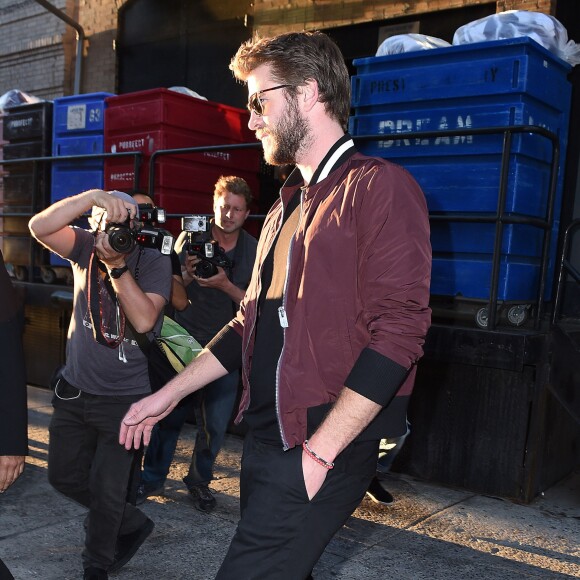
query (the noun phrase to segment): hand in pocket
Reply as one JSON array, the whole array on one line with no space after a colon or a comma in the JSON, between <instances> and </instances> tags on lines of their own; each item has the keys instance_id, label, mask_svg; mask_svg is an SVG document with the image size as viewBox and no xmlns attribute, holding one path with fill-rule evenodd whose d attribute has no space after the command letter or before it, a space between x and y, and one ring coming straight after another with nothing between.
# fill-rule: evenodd
<instances>
[{"instance_id":1,"label":"hand in pocket","mask_svg":"<svg viewBox=\"0 0 580 580\"><path fill-rule=\"evenodd\" d=\"M302 450L302 470L306 489L309 500L312 500L321 488L328 474L328 470L308 456L306 452Z\"/></svg>"}]
</instances>

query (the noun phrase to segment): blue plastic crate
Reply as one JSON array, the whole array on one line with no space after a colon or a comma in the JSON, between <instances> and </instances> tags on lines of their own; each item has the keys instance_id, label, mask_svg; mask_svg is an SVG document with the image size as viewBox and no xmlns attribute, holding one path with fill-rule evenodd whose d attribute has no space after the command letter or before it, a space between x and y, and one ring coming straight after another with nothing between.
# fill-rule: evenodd
<instances>
[{"instance_id":1,"label":"blue plastic crate","mask_svg":"<svg viewBox=\"0 0 580 580\"><path fill-rule=\"evenodd\" d=\"M53 127L52 156L71 156L76 155L99 154L104 152L104 122L106 103L106 99L114 95L110 93L101 92L63 97L55 100L53 110ZM65 184L59 175L64 171L70 171L72 176L77 171L87 171L87 177L80 182L94 182L93 174L95 170L103 171L104 159L90 159L88 160L72 160L52 163L52 176L57 179L58 191L53 187L51 198L52 202L62 198L62 189ZM73 189L79 180L75 178L70 186L66 187L69 195L83 191ZM102 184L102 177L98 180Z\"/></svg>"},{"instance_id":2,"label":"blue plastic crate","mask_svg":"<svg viewBox=\"0 0 580 580\"><path fill-rule=\"evenodd\" d=\"M86 167L76 166L70 163L54 163L52 170L52 188L51 203L89 189L97 188L102 189L104 185L104 172L101 161L100 167ZM55 266L70 266L70 263L51 252L49 264ZM82 227L87 227L89 222L84 218L77 219L74 225Z\"/></svg>"},{"instance_id":3,"label":"blue plastic crate","mask_svg":"<svg viewBox=\"0 0 580 580\"><path fill-rule=\"evenodd\" d=\"M388 104L439 99L481 97L487 95L511 95L524 93L546 104L552 104L561 110L566 110L569 87L565 77L572 67L527 36L510 39L484 42L377 57L356 59L352 62L358 72L352 79L352 104L355 109L371 105Z\"/></svg>"},{"instance_id":4,"label":"blue plastic crate","mask_svg":"<svg viewBox=\"0 0 580 580\"><path fill-rule=\"evenodd\" d=\"M102 134L82 135L67 137L56 137L53 142L53 156L59 156L82 155L104 153L104 135ZM76 163L95 163L91 160L80 160L76 161L72 160ZM102 163L102 159L96 161Z\"/></svg>"},{"instance_id":5,"label":"blue plastic crate","mask_svg":"<svg viewBox=\"0 0 580 580\"><path fill-rule=\"evenodd\" d=\"M491 257L483 255L452 255L434 257L431 282L431 294L435 296L453 296L484 300L489 299L492 266ZM537 289L539 281L540 266L536 260L524 261L520 258L516 260L510 257L504 257L500 264L498 292L497 296L498 300L521 303L533 303L536 299Z\"/></svg>"},{"instance_id":6,"label":"blue plastic crate","mask_svg":"<svg viewBox=\"0 0 580 580\"><path fill-rule=\"evenodd\" d=\"M105 99L114 94L110 93L100 92L96 93L76 95L59 98L54 100L53 119L53 131L55 137L64 136L81 133L104 133L104 112L106 104Z\"/></svg>"},{"instance_id":7,"label":"blue plastic crate","mask_svg":"<svg viewBox=\"0 0 580 580\"><path fill-rule=\"evenodd\" d=\"M103 188L104 180L104 163L102 158L82 160L53 161L51 171L51 181L52 185L51 192L51 204L67 196L74 195L90 188ZM102 135L65 138L61 137L57 139L56 149L57 153L63 156L68 155L78 155L102 153L104 146L104 139Z\"/></svg>"},{"instance_id":8,"label":"blue plastic crate","mask_svg":"<svg viewBox=\"0 0 580 580\"><path fill-rule=\"evenodd\" d=\"M102 168L74 168L58 165L53 169L52 180L52 203L59 200L89 189L102 189L104 181L104 173Z\"/></svg>"},{"instance_id":9,"label":"blue plastic crate","mask_svg":"<svg viewBox=\"0 0 580 580\"><path fill-rule=\"evenodd\" d=\"M429 101L368 107L364 114L354 114L349 121L349 132L354 135L397 135L411 132L481 129L501 127L529 125L543 128L553 133L563 142L567 137L569 113L538 102L523 95L515 95L512 100L489 96L470 99L448 99L442 102ZM369 154L392 158L408 155L435 156L450 155L502 154L504 133L500 131L493 134L478 134L412 139L379 140L363 145ZM511 152L531 156L549 163L552 159L553 147L550 140L538 134L514 132L512 136Z\"/></svg>"},{"instance_id":10,"label":"blue plastic crate","mask_svg":"<svg viewBox=\"0 0 580 580\"><path fill-rule=\"evenodd\" d=\"M431 226L431 240L432 250L435 255L441 255L449 253L482 254L489 255L493 254L495 239L495 224L488 223L460 222L450 222L432 221ZM543 230L529 225L515 224L504 224L501 249L502 255L519 256L526 258L537 258L541 256L543 237Z\"/></svg>"},{"instance_id":11,"label":"blue plastic crate","mask_svg":"<svg viewBox=\"0 0 580 580\"><path fill-rule=\"evenodd\" d=\"M518 38L354 60L357 73L352 79L352 102L354 110L349 129L353 135L388 135L426 131L477 129L529 125L546 129L556 135L560 149L548 276L545 298L550 297L557 239L557 226L562 198L565 152L570 114L571 86L567 77L572 67L530 39ZM492 135L484 134L393 139L359 142L360 151L399 163L410 171L424 190L430 213L494 213L497 209L502 157L503 135L502 131ZM432 221L433 271L432 294L488 299L495 231L494 225ZM504 212L543 218L547 216L553 146L550 141L537 133L513 133L508 159L509 165ZM505 226L501 249L501 266L498 299L532 301L536 299L542 250L543 229L513 224Z\"/></svg>"},{"instance_id":12,"label":"blue plastic crate","mask_svg":"<svg viewBox=\"0 0 580 580\"><path fill-rule=\"evenodd\" d=\"M53 110L53 156L66 156L104 153L104 127L106 100L112 93L99 92L95 93L76 95L55 99ZM91 188L103 188L104 180L104 159L90 159L88 160L72 160L60 162L53 162L51 171L52 177L51 203ZM69 263L58 256L50 253L50 264L54 266L69 265ZM86 220L76 225L86 226Z\"/></svg>"},{"instance_id":13,"label":"blue plastic crate","mask_svg":"<svg viewBox=\"0 0 580 580\"><path fill-rule=\"evenodd\" d=\"M497 211L501 172L500 156L468 156L451 156L440 158L403 158L393 160L407 168L422 188L425 195L429 211L434 212L493 212ZM504 211L510 213L519 213L530 216L544 218L546 214L550 180L550 166L531 158L520 156L510 156L510 161Z\"/></svg>"},{"instance_id":14,"label":"blue plastic crate","mask_svg":"<svg viewBox=\"0 0 580 580\"><path fill-rule=\"evenodd\" d=\"M53 129L54 135L52 152L53 156L66 156L104 153L104 112L106 105L106 98L114 95L110 93L99 92L58 98L54 101L53 116ZM75 194L91 187L103 187L103 159L82 159L51 163L53 184L51 195L51 203L66 196Z\"/></svg>"}]
</instances>

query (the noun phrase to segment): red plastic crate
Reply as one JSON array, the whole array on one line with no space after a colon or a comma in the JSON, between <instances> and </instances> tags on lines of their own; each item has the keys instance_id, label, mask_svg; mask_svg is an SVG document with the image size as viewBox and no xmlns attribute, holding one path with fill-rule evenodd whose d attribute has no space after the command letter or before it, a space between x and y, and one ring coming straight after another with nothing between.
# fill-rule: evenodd
<instances>
[{"instance_id":1,"label":"red plastic crate","mask_svg":"<svg viewBox=\"0 0 580 580\"><path fill-rule=\"evenodd\" d=\"M202 100L165 89L154 89L106 98L105 121L105 152L141 151L143 155L138 188L149 191L149 163L152 153L159 150L234 144L256 142L255 135L248 128L249 115L247 111L218 103ZM259 178L261 154L259 149L242 149L183 154L159 157L155 165L154 196L157 204L170 203L166 210L174 213L211 212L213 188L220 175L236 175L245 179L252 189L255 198L259 199ZM134 165L131 157L105 159L104 189L134 190ZM208 205L202 202L206 195L209 199ZM188 207L193 200L193 207Z\"/></svg>"},{"instance_id":2,"label":"red plastic crate","mask_svg":"<svg viewBox=\"0 0 580 580\"><path fill-rule=\"evenodd\" d=\"M157 162L155 168L154 192L156 196L158 190L167 188L183 191L208 191L213 193L215 183L221 175L233 174L245 179L252 190L256 199L258 198L259 181L257 172L240 170L230 171L222 166L191 161L186 161L169 157ZM115 189L130 192L134 189L134 167L132 162L129 158L110 159L105 171L105 190ZM149 190L149 166L147 160L140 172L139 189L145 191Z\"/></svg>"},{"instance_id":3,"label":"red plastic crate","mask_svg":"<svg viewBox=\"0 0 580 580\"><path fill-rule=\"evenodd\" d=\"M107 134L105 138L105 148L106 152L120 153L138 151L143 152L143 161L147 164L152 153L159 150L209 146L224 145L223 140L216 136L202 133L194 133L172 128L146 131L138 131L126 133ZM160 156L157 163L161 164L167 159L178 159L186 162L203 163L220 166L224 172L234 174L240 169L246 171L258 172L260 167L259 150L248 149L238 150L231 150L225 149L196 153L187 153L169 156ZM114 158L109 158L106 163L115 162Z\"/></svg>"},{"instance_id":4,"label":"red plastic crate","mask_svg":"<svg viewBox=\"0 0 580 580\"><path fill-rule=\"evenodd\" d=\"M105 134L113 134L119 131L126 132L129 128L138 131L143 130L173 127L193 132L199 132L221 137L223 142L239 143L256 141L254 134L248 127L249 115L248 111L219 103L196 98L163 88L159 88L110 97L106 99L105 122Z\"/></svg>"}]
</instances>

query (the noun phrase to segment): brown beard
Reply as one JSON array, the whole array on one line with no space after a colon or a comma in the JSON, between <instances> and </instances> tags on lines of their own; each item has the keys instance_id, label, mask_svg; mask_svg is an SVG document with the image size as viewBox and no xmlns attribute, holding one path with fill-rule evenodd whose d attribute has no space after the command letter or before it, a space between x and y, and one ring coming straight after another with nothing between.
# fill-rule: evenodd
<instances>
[{"instance_id":1,"label":"brown beard","mask_svg":"<svg viewBox=\"0 0 580 580\"><path fill-rule=\"evenodd\" d=\"M297 158L299 151L310 141L310 127L306 119L302 117L298 108L295 98L290 98L278 124L268 127L268 134L272 142L272 146L268 151L264 150L266 162L272 165L292 165L297 163Z\"/></svg>"}]
</instances>

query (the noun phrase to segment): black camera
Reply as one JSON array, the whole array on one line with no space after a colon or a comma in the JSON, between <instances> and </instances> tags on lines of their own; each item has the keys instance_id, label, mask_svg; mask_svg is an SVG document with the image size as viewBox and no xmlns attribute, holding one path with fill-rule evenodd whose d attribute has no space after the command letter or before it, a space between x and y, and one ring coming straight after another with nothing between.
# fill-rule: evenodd
<instances>
[{"instance_id":1,"label":"black camera","mask_svg":"<svg viewBox=\"0 0 580 580\"><path fill-rule=\"evenodd\" d=\"M206 216L198 215L186 216L182 218L182 230L188 234L184 246L183 246L188 255L194 255L200 258L195 268L195 275L201 278L210 278L218 273L218 266L227 270L232 270L233 263L228 257L217 241L213 240L211 234L211 222Z\"/></svg>"},{"instance_id":2,"label":"black camera","mask_svg":"<svg viewBox=\"0 0 580 580\"><path fill-rule=\"evenodd\" d=\"M150 204L139 204L138 218L132 222L128 219L122 223L108 223L105 228L111 246L116 252L126 254L130 252L137 245L157 249L163 254L170 255L174 245L174 238L167 230L155 227L155 223L164 223L166 218L165 210L154 207Z\"/></svg>"}]
</instances>

